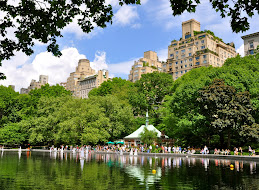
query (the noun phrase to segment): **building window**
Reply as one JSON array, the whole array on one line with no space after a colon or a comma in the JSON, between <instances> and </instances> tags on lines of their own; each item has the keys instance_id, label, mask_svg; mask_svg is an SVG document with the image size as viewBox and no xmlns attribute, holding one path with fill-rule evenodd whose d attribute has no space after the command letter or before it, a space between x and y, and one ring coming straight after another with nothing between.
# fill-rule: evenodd
<instances>
[{"instance_id":1,"label":"building window","mask_svg":"<svg viewBox=\"0 0 259 190\"><path fill-rule=\"evenodd\" d=\"M181 55L182 58L186 57L185 56L185 54Z\"/></svg>"},{"instance_id":2,"label":"building window","mask_svg":"<svg viewBox=\"0 0 259 190\"><path fill-rule=\"evenodd\" d=\"M164 64L163 67L166 67L166 64Z\"/></svg>"},{"instance_id":3,"label":"building window","mask_svg":"<svg viewBox=\"0 0 259 190\"><path fill-rule=\"evenodd\" d=\"M170 53L170 57L173 57L175 55L171 54Z\"/></svg>"},{"instance_id":4,"label":"building window","mask_svg":"<svg viewBox=\"0 0 259 190\"><path fill-rule=\"evenodd\" d=\"M254 48L253 42L250 42L249 44L250 48Z\"/></svg>"},{"instance_id":5,"label":"building window","mask_svg":"<svg viewBox=\"0 0 259 190\"><path fill-rule=\"evenodd\" d=\"M178 75L178 72L176 72L176 75Z\"/></svg>"},{"instance_id":6,"label":"building window","mask_svg":"<svg viewBox=\"0 0 259 190\"><path fill-rule=\"evenodd\" d=\"M178 63L179 62L175 62L176 66Z\"/></svg>"},{"instance_id":7,"label":"building window","mask_svg":"<svg viewBox=\"0 0 259 190\"><path fill-rule=\"evenodd\" d=\"M196 62L196 65L200 65L200 63L198 62Z\"/></svg>"},{"instance_id":8,"label":"building window","mask_svg":"<svg viewBox=\"0 0 259 190\"><path fill-rule=\"evenodd\" d=\"M192 56L192 53L189 53L189 56Z\"/></svg>"},{"instance_id":9,"label":"building window","mask_svg":"<svg viewBox=\"0 0 259 190\"><path fill-rule=\"evenodd\" d=\"M181 71L181 74L183 74L183 71Z\"/></svg>"},{"instance_id":10,"label":"building window","mask_svg":"<svg viewBox=\"0 0 259 190\"><path fill-rule=\"evenodd\" d=\"M203 58L206 58L208 56L204 55L203 54ZM215 57L214 56L214 58L215 58Z\"/></svg>"},{"instance_id":11,"label":"building window","mask_svg":"<svg viewBox=\"0 0 259 190\"><path fill-rule=\"evenodd\" d=\"M180 63L182 64L183 62L181 59Z\"/></svg>"},{"instance_id":12,"label":"building window","mask_svg":"<svg viewBox=\"0 0 259 190\"><path fill-rule=\"evenodd\" d=\"M200 57L198 57L200 56L196 57L196 60L199 60Z\"/></svg>"},{"instance_id":13,"label":"building window","mask_svg":"<svg viewBox=\"0 0 259 190\"><path fill-rule=\"evenodd\" d=\"M204 43L204 40L201 40L201 43Z\"/></svg>"},{"instance_id":14,"label":"building window","mask_svg":"<svg viewBox=\"0 0 259 190\"><path fill-rule=\"evenodd\" d=\"M191 37L191 34L187 34L186 36L185 34L185 39L187 39Z\"/></svg>"},{"instance_id":15,"label":"building window","mask_svg":"<svg viewBox=\"0 0 259 190\"><path fill-rule=\"evenodd\" d=\"M190 67L192 67L192 64L189 64Z\"/></svg>"},{"instance_id":16,"label":"building window","mask_svg":"<svg viewBox=\"0 0 259 190\"><path fill-rule=\"evenodd\" d=\"M182 69L183 67L184 66L179 67Z\"/></svg>"},{"instance_id":17,"label":"building window","mask_svg":"<svg viewBox=\"0 0 259 190\"><path fill-rule=\"evenodd\" d=\"M249 52L252 56L254 54L254 50L250 50Z\"/></svg>"},{"instance_id":18,"label":"building window","mask_svg":"<svg viewBox=\"0 0 259 190\"><path fill-rule=\"evenodd\" d=\"M175 67L176 71L178 68L179 67Z\"/></svg>"},{"instance_id":19,"label":"building window","mask_svg":"<svg viewBox=\"0 0 259 190\"><path fill-rule=\"evenodd\" d=\"M178 54L178 51L176 51L176 54Z\"/></svg>"},{"instance_id":20,"label":"building window","mask_svg":"<svg viewBox=\"0 0 259 190\"><path fill-rule=\"evenodd\" d=\"M191 48L187 49L190 51L191 51Z\"/></svg>"},{"instance_id":21,"label":"building window","mask_svg":"<svg viewBox=\"0 0 259 190\"><path fill-rule=\"evenodd\" d=\"M206 64L207 62L207 60L204 60L203 63Z\"/></svg>"},{"instance_id":22,"label":"building window","mask_svg":"<svg viewBox=\"0 0 259 190\"><path fill-rule=\"evenodd\" d=\"M205 49L205 46L201 46L201 49Z\"/></svg>"},{"instance_id":23,"label":"building window","mask_svg":"<svg viewBox=\"0 0 259 190\"><path fill-rule=\"evenodd\" d=\"M187 68L187 65L185 65L185 68Z\"/></svg>"},{"instance_id":24,"label":"building window","mask_svg":"<svg viewBox=\"0 0 259 190\"><path fill-rule=\"evenodd\" d=\"M169 71L172 71L172 68L169 68Z\"/></svg>"},{"instance_id":25,"label":"building window","mask_svg":"<svg viewBox=\"0 0 259 190\"><path fill-rule=\"evenodd\" d=\"M192 61L192 58L190 58L189 61Z\"/></svg>"},{"instance_id":26,"label":"building window","mask_svg":"<svg viewBox=\"0 0 259 190\"><path fill-rule=\"evenodd\" d=\"M184 53L185 51L185 49L181 50L181 53Z\"/></svg>"},{"instance_id":27,"label":"building window","mask_svg":"<svg viewBox=\"0 0 259 190\"><path fill-rule=\"evenodd\" d=\"M194 43L197 45L198 45L198 42Z\"/></svg>"},{"instance_id":28,"label":"building window","mask_svg":"<svg viewBox=\"0 0 259 190\"><path fill-rule=\"evenodd\" d=\"M178 58L178 56L176 56L176 61Z\"/></svg>"},{"instance_id":29,"label":"building window","mask_svg":"<svg viewBox=\"0 0 259 190\"><path fill-rule=\"evenodd\" d=\"M187 73L187 70L185 70L185 73Z\"/></svg>"}]
</instances>

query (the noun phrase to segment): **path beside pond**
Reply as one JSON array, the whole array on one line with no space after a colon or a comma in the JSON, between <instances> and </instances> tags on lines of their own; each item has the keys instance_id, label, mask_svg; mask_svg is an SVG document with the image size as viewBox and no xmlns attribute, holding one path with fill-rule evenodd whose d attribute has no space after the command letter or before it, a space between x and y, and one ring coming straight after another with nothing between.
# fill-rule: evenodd
<instances>
[{"instance_id":1,"label":"path beside pond","mask_svg":"<svg viewBox=\"0 0 259 190\"><path fill-rule=\"evenodd\" d=\"M206 154L185 154L167 153L152 153L138 152L138 156L160 157L179 157L198 158L202 158L221 159L242 160L250 161L254 161L259 162L259 155L253 156L227 155ZM36 149L30 149L32 150L25 149L21 149L21 151L23 152L27 151L36 152L50 152L50 150ZM93 153L98 154L116 154L120 155L120 153L118 152L114 152L108 151L110 152L104 151L92 151ZM3 149L3 152L4 151L17 151L17 153L20 149ZM72 151L68 150L63 150L63 153L72 153ZM128 155L131 153L127 152L123 152L123 155ZM0 151L2 151L2 149L0 149ZM61 151L56 151L59 152Z\"/></svg>"}]
</instances>

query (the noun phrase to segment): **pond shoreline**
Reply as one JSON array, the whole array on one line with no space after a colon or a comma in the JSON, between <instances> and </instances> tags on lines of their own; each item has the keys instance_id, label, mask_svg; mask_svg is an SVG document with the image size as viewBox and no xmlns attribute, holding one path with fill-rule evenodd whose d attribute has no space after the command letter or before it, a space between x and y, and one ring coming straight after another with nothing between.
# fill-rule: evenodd
<instances>
[{"instance_id":1,"label":"pond shoreline","mask_svg":"<svg viewBox=\"0 0 259 190\"><path fill-rule=\"evenodd\" d=\"M198 158L202 158L221 159L242 160L245 161L254 161L259 162L259 156L252 156L228 155L224 155L206 154L186 154L168 153L154 153L138 152L138 155L136 156L141 156L160 157L179 157ZM36 149L29 149L31 150L25 149L21 149L22 152L30 151L33 152L51 152L50 150ZM93 153L98 154L121 154L118 152L114 152L108 151L110 152L104 151L92 151ZM14 151L18 152L21 150L19 149L0 149L0 153L2 151ZM72 153L72 151L68 150L63 150L63 153ZM131 153L127 152L123 152L123 155L128 155ZM59 150L55 152L60 152L60 150ZM54 152L56 151L51 151Z\"/></svg>"}]
</instances>

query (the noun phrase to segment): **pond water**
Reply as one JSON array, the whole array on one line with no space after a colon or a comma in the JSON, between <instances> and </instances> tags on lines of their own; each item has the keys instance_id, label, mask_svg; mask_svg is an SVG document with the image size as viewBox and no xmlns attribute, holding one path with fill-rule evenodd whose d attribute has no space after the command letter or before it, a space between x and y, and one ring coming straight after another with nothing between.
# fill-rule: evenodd
<instances>
[{"instance_id":1,"label":"pond water","mask_svg":"<svg viewBox=\"0 0 259 190\"><path fill-rule=\"evenodd\" d=\"M179 157L159 157L137 156L123 156L111 154L88 154L85 159L81 159L79 154L66 153L62 154L58 153L34 152L23 152L20 154L16 152L0 152L0 190L11 189L71 189L75 190L82 189L128 189L195 189L199 190L216 189L247 189L255 190L259 189L259 185L258 162L251 162L217 159L206 159ZM234 169L230 169L230 164L234 165Z\"/></svg>"}]
</instances>

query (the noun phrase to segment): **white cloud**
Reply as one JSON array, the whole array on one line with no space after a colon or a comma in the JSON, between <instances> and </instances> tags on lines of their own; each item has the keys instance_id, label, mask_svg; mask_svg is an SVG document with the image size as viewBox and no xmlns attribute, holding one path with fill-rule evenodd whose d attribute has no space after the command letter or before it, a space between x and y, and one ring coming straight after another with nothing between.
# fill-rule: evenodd
<instances>
[{"instance_id":1,"label":"white cloud","mask_svg":"<svg viewBox=\"0 0 259 190\"><path fill-rule=\"evenodd\" d=\"M158 57L160 61L166 61L166 60L168 57L168 49L166 48L167 49L162 49L157 52Z\"/></svg>"},{"instance_id":2,"label":"white cloud","mask_svg":"<svg viewBox=\"0 0 259 190\"><path fill-rule=\"evenodd\" d=\"M136 24L134 23L139 17L139 16L137 12L137 7L128 5L123 5L115 14L113 18L113 20L115 24L124 26L127 25Z\"/></svg>"},{"instance_id":3,"label":"white cloud","mask_svg":"<svg viewBox=\"0 0 259 190\"><path fill-rule=\"evenodd\" d=\"M106 69L106 70L108 69L108 65L106 63L106 52L97 51L95 54L95 58L93 62L90 63L90 66L97 72L99 70Z\"/></svg>"},{"instance_id":4,"label":"white cloud","mask_svg":"<svg viewBox=\"0 0 259 190\"><path fill-rule=\"evenodd\" d=\"M98 27L97 27L96 23L92 23L94 27L94 28L90 33L86 33L82 31L81 27L78 25L77 20L80 17L75 17L71 23L65 27L62 31L62 33L66 33L75 34L75 37L78 39L84 39L82 38L90 39L98 34L102 32L102 29Z\"/></svg>"},{"instance_id":5,"label":"white cloud","mask_svg":"<svg viewBox=\"0 0 259 190\"><path fill-rule=\"evenodd\" d=\"M141 0L141 5L143 5L148 4L146 3L150 0Z\"/></svg>"},{"instance_id":6,"label":"white cloud","mask_svg":"<svg viewBox=\"0 0 259 190\"><path fill-rule=\"evenodd\" d=\"M239 53L243 58L244 54L244 44L243 44L236 50L238 54Z\"/></svg>"},{"instance_id":7,"label":"white cloud","mask_svg":"<svg viewBox=\"0 0 259 190\"><path fill-rule=\"evenodd\" d=\"M109 72L110 73L116 76L116 75L121 74L119 75L123 74L127 74L127 76L130 72L131 68L134 63L135 62L133 61L138 59L133 59L133 60L117 63L112 64L108 64L108 68Z\"/></svg>"},{"instance_id":8,"label":"white cloud","mask_svg":"<svg viewBox=\"0 0 259 190\"><path fill-rule=\"evenodd\" d=\"M31 63L30 58L25 55L25 54L18 52L11 60L5 61L3 63L1 71L7 76L7 80L0 81L0 84L7 86L10 85L16 85L16 91L18 91L23 87L27 88L29 85L32 79L38 80L39 75L49 75L49 85L55 85L56 83L65 82L70 73L71 72L75 71L79 59L86 58L85 55L80 54L76 48L68 48L61 51L63 55L59 58L54 56L49 52L45 52L39 53Z\"/></svg>"}]
</instances>

